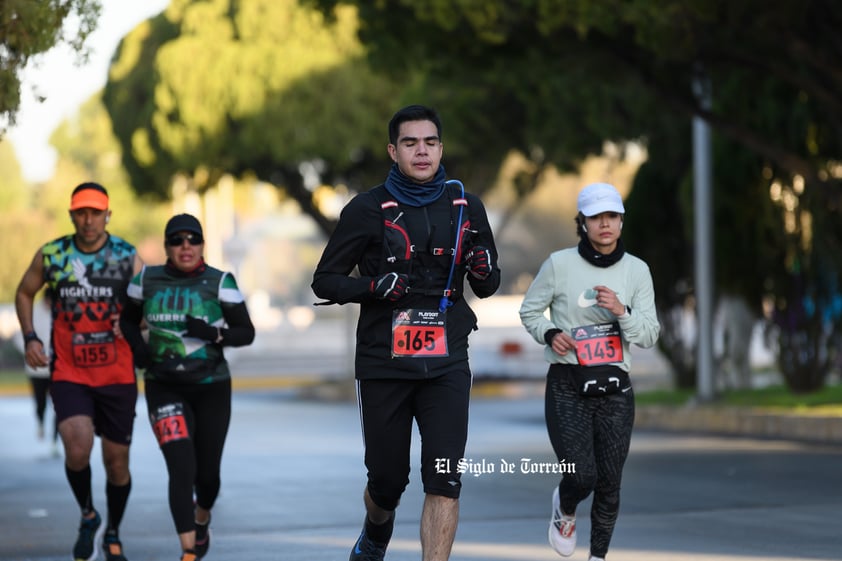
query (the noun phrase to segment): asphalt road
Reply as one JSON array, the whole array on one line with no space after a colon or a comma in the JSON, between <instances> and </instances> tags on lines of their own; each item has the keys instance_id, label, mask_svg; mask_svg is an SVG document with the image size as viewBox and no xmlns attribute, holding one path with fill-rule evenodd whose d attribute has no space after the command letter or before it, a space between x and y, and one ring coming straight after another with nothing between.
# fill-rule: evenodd
<instances>
[{"instance_id":1,"label":"asphalt road","mask_svg":"<svg viewBox=\"0 0 842 561\"><path fill-rule=\"evenodd\" d=\"M637 431L625 472L621 513L608 559L615 561L773 561L842 559L842 536L837 519L842 508L842 448L771 441L660 434ZM222 493L214 511L213 544L206 560L322 561L347 559L363 519L361 496L365 478L358 418L355 403L300 400L290 389L235 394L233 420L224 459ZM474 399L467 456L476 472L463 475L462 513L452 561L531 561L560 559L546 543L551 494L557 475L523 473L553 459L543 423L543 402L535 396L516 399ZM48 561L69 559L79 516L65 479L61 458L50 457L48 445L35 439L34 415L28 397L0 397L0 560ZM145 403L139 403L132 455L133 491L121 530L126 554L131 561L178 560L180 552L167 505L165 468L144 415ZM399 509L394 537L386 559L393 561L420 560L418 525L422 498L415 465L411 483ZM580 546L571 560L587 560L588 503L579 508ZM94 467L95 505L104 510L104 478L99 460ZM513 473L500 473L503 465L514 466Z\"/></svg>"}]
</instances>

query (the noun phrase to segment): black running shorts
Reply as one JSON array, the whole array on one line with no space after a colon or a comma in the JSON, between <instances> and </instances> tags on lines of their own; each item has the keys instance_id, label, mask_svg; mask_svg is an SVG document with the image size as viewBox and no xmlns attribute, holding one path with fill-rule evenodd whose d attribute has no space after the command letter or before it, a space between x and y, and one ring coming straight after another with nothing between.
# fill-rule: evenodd
<instances>
[{"instance_id":1,"label":"black running shorts","mask_svg":"<svg viewBox=\"0 0 842 561\"><path fill-rule=\"evenodd\" d=\"M55 409L56 419L58 423L72 416L83 415L92 418L95 434L102 436L115 443L129 445L131 441L138 390L136 384L119 384L96 387L62 381L53 381L50 386L50 393Z\"/></svg>"},{"instance_id":2,"label":"black running shorts","mask_svg":"<svg viewBox=\"0 0 842 561\"><path fill-rule=\"evenodd\" d=\"M413 420L418 424L421 440L421 477L425 493L458 499L461 488L460 474L456 470L459 460L463 458L466 443L471 382L471 373L466 364L465 367L434 378L422 380L407 380L385 379L358 380L357 389L365 449L365 464L368 470L368 492L375 504L386 510L394 510L409 481L411 444Z\"/></svg>"}]
</instances>

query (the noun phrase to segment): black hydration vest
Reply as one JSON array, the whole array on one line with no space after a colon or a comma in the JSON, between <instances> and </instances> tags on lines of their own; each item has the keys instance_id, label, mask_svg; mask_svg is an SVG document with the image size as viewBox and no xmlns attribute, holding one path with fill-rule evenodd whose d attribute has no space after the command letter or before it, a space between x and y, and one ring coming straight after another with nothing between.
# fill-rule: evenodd
<instances>
[{"instance_id":1,"label":"black hydration vest","mask_svg":"<svg viewBox=\"0 0 842 561\"><path fill-rule=\"evenodd\" d=\"M449 231L446 238L438 236L439 244L431 233L429 240L411 240L411 229L404 218L409 213L415 213L414 207L406 207L393 198L383 185L373 190L372 194L379 203L383 217L383 251L380 273L394 272L406 274L416 282L421 281L422 285L411 293L427 296L453 296L461 293L463 275L459 273L464 257L464 250L469 247L472 232L467 200L453 187L448 185L445 190L446 195L450 200L450 219L447 225ZM460 245L456 248L457 231L455 225L458 221L460 208L462 208ZM457 261L451 286L447 286L452 260Z\"/></svg>"}]
</instances>

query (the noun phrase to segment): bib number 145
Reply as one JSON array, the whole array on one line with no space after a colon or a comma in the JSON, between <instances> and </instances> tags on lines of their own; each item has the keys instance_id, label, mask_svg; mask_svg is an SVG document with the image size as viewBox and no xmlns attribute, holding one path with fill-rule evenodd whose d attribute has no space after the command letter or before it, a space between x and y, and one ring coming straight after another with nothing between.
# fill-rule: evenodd
<instances>
[{"instance_id":1,"label":"bib number 145","mask_svg":"<svg viewBox=\"0 0 842 561\"><path fill-rule=\"evenodd\" d=\"M579 365L587 366L623 362L623 350L619 325L617 322L576 327L572 331L573 337L576 341L576 353Z\"/></svg>"}]
</instances>

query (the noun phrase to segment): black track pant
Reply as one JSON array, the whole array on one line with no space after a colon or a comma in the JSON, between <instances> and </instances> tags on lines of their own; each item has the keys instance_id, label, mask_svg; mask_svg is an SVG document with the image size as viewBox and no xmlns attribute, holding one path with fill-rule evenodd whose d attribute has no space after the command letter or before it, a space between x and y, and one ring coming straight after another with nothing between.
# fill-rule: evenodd
<instances>
[{"instance_id":1,"label":"black track pant","mask_svg":"<svg viewBox=\"0 0 842 561\"><path fill-rule=\"evenodd\" d=\"M31 377L29 378L32 390L32 394L35 402L36 410L36 414L39 424L43 425L45 417L49 384L49 378Z\"/></svg>"},{"instance_id":2,"label":"black track pant","mask_svg":"<svg viewBox=\"0 0 842 561\"><path fill-rule=\"evenodd\" d=\"M44 378L33 376L29 377L36 410L36 416L41 427L43 428L46 413L50 382L49 378ZM57 419L55 419L52 436L52 440L56 441L58 437Z\"/></svg>"},{"instance_id":3,"label":"black track pant","mask_svg":"<svg viewBox=\"0 0 842 561\"><path fill-rule=\"evenodd\" d=\"M208 510L212 508L218 495L221 483L220 470L223 449L230 421L231 407L231 384L230 380L209 384L193 384L171 385L147 380L145 392L151 424L166 462L169 478L169 505L177 533L188 532L194 530L194 490L197 505Z\"/></svg>"},{"instance_id":4,"label":"black track pant","mask_svg":"<svg viewBox=\"0 0 842 561\"><path fill-rule=\"evenodd\" d=\"M565 473L559 485L561 509L567 514L575 513L577 505L593 492L591 515L591 555L605 558L610 542L619 510L622 471L629 449L635 411L633 389L602 397L580 397L571 379L571 370L577 366L553 364L549 369L545 397L545 415L550 440L558 461L575 467L575 471Z\"/></svg>"}]
</instances>

